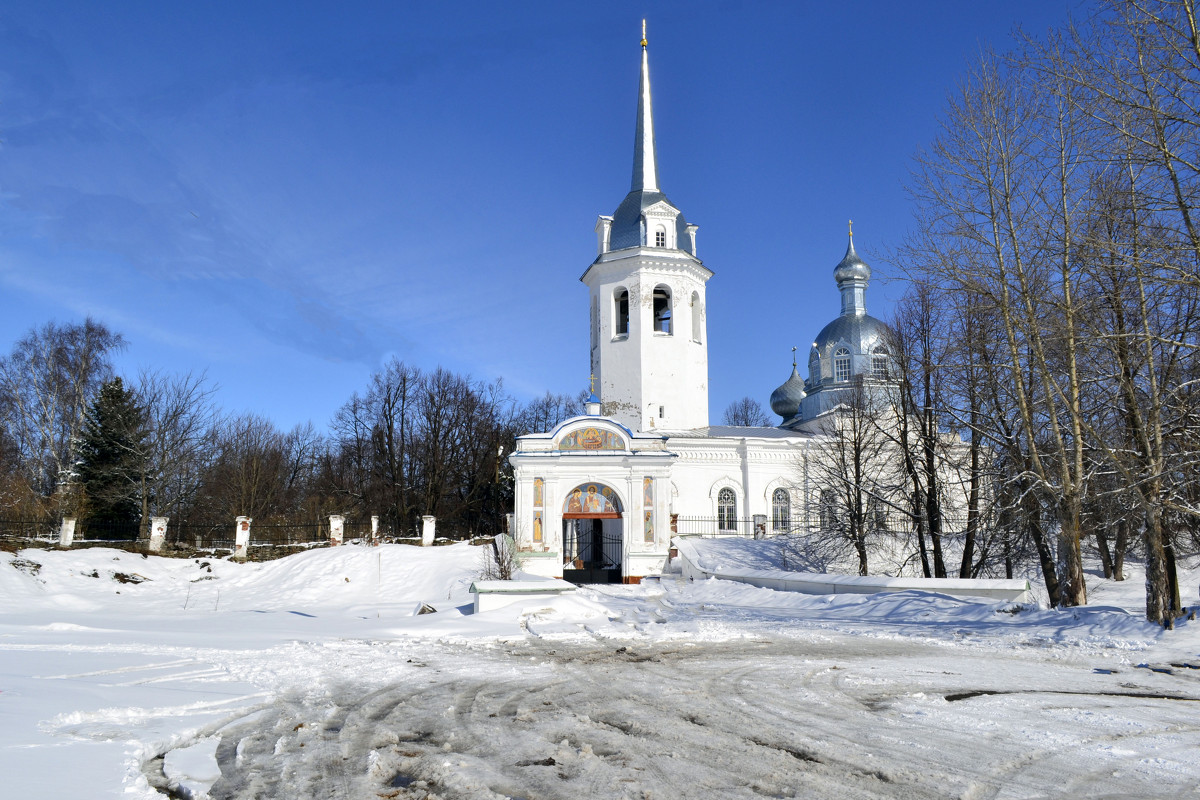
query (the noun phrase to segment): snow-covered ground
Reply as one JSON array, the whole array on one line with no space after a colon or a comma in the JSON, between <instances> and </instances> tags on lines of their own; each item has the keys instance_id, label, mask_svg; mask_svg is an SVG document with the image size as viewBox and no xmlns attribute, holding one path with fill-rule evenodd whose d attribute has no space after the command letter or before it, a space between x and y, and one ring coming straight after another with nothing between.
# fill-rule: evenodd
<instances>
[{"instance_id":1,"label":"snow-covered ground","mask_svg":"<svg viewBox=\"0 0 1200 800\"><path fill-rule=\"evenodd\" d=\"M872 596L804 596L715 581L685 584L670 578L633 587L582 587L577 593L471 615L469 589L482 550L463 545L425 549L397 546L321 549L266 563L145 558L107 549L0 554L0 798L205 797L222 798L875 797L1182 797L1200 794L1200 626L1193 622L1163 633L1141 620L1142 581L1135 569L1123 584L1090 578L1091 607L1063 612L910 592ZM1198 569L1185 572L1185 604L1195 604ZM714 549L713 559L765 557ZM418 615L422 602L438 611Z\"/></svg>"}]
</instances>

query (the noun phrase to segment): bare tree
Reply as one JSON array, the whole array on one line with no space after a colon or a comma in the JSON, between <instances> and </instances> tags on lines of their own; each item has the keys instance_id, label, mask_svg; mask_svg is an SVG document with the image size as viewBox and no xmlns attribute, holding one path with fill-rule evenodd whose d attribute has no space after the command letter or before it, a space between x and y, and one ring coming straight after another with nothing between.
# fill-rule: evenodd
<instances>
[{"instance_id":1,"label":"bare tree","mask_svg":"<svg viewBox=\"0 0 1200 800\"><path fill-rule=\"evenodd\" d=\"M767 427L771 426L771 421L759 402L747 396L730 404L725 410L723 415L722 424L730 426Z\"/></svg>"},{"instance_id":2,"label":"bare tree","mask_svg":"<svg viewBox=\"0 0 1200 800\"><path fill-rule=\"evenodd\" d=\"M544 396L531 402L520 411L518 419L519 433L548 432L565 420L583 414L587 391L574 396L547 392Z\"/></svg>"},{"instance_id":3,"label":"bare tree","mask_svg":"<svg viewBox=\"0 0 1200 800\"><path fill-rule=\"evenodd\" d=\"M1089 108L1098 124L1104 168L1093 182L1094 209L1082 250L1099 297L1092 334L1103 347L1098 357L1104 377L1116 391L1109 404L1117 415L1098 418L1091 432L1097 453L1129 490L1121 493L1140 505L1147 578L1147 618L1169 627L1182 610L1176 572L1173 530L1184 517L1200 520L1200 512L1182 478L1198 452L1188 365L1194 362L1200 333L1200 239L1193 213L1200 190L1200 165L1195 158L1200 137L1195 111L1200 100L1200 45L1193 2L1147 2L1106 3L1103 13L1070 31L1068 52L1058 59L1041 47L1043 73L1060 76L1092 98Z\"/></svg>"},{"instance_id":4,"label":"bare tree","mask_svg":"<svg viewBox=\"0 0 1200 800\"><path fill-rule=\"evenodd\" d=\"M245 414L224 419L218 427L215 440L215 458L202 477L195 516L207 521L224 521L240 515L249 516L260 522L265 522L286 513L287 454L284 437L270 420L257 415Z\"/></svg>"},{"instance_id":5,"label":"bare tree","mask_svg":"<svg viewBox=\"0 0 1200 800\"><path fill-rule=\"evenodd\" d=\"M1004 64L993 55L985 55L951 101L941 137L920 161L913 188L927 237L944 257L925 259L926 264L941 271L934 278L951 288L980 295L995 314L1001 341L994 367L1016 414L1010 440L990 426L982 426L980 432L1023 453L1022 469L1043 497L1053 499L1057 558L1053 603L1070 606L1086 602L1080 542L1086 475L1080 340L1082 311L1074 253L1079 218L1081 157L1075 146L1083 102L1065 81L1037 81L1029 70Z\"/></svg>"},{"instance_id":6,"label":"bare tree","mask_svg":"<svg viewBox=\"0 0 1200 800\"><path fill-rule=\"evenodd\" d=\"M112 376L111 354L126 346L123 338L89 317L83 324L58 325L52 322L32 330L15 345L9 356L0 359L0 417L11 442L15 444L23 470L30 486L43 497L51 497L63 484L69 484L76 459L76 447L87 407L102 383Z\"/></svg>"},{"instance_id":7,"label":"bare tree","mask_svg":"<svg viewBox=\"0 0 1200 800\"><path fill-rule=\"evenodd\" d=\"M818 434L807 459L807 483L816 487L818 530L814 537L827 558L853 554L861 576L869 574L869 556L873 542L888 532L890 512L902 498L902 477L896 466L898 453L894 442L884 431L894 422L887 398L866 390L861 379L841 404L817 419Z\"/></svg>"},{"instance_id":8,"label":"bare tree","mask_svg":"<svg viewBox=\"0 0 1200 800\"><path fill-rule=\"evenodd\" d=\"M366 395L354 395L333 419L332 444L326 458L325 475L334 492L360 509L380 509L386 523L398 530L410 530L424 513L439 517L441 530L459 534L499 532L505 511L511 504L511 487L504 454L511 451L516 432L531 424L557 424L550 418L571 411L567 398L549 395L533 411L517 409L499 382L487 385L440 369L428 374L394 360L375 376Z\"/></svg>"},{"instance_id":9,"label":"bare tree","mask_svg":"<svg viewBox=\"0 0 1200 800\"><path fill-rule=\"evenodd\" d=\"M179 519L195 502L203 474L210 464L216 449L216 427L219 417L213 398L216 389L203 374L168 375L157 370L143 370L139 376L137 392L147 417L149 450L140 495L142 519L148 519L152 514Z\"/></svg>"}]
</instances>

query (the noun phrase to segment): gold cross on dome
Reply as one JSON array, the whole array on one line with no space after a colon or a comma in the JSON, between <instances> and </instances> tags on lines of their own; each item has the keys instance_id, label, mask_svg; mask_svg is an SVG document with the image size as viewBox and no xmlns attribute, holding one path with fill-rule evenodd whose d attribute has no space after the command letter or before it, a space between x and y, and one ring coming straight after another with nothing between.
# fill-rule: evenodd
<instances>
[{"instance_id":1,"label":"gold cross on dome","mask_svg":"<svg viewBox=\"0 0 1200 800\"><path fill-rule=\"evenodd\" d=\"M594 395L594 387L595 377L594 373L590 375L590 392Z\"/></svg>"},{"instance_id":2,"label":"gold cross on dome","mask_svg":"<svg viewBox=\"0 0 1200 800\"><path fill-rule=\"evenodd\" d=\"M642 32L641 45L644 49L647 45L646 28L646 21L645 17L642 21Z\"/></svg>"}]
</instances>

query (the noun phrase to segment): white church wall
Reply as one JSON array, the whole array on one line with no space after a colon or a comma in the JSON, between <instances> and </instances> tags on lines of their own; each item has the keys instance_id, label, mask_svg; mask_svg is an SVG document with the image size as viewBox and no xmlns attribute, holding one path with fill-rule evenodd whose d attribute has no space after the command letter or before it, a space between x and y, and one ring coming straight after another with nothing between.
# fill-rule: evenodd
<instances>
[{"instance_id":1,"label":"white church wall","mask_svg":"<svg viewBox=\"0 0 1200 800\"><path fill-rule=\"evenodd\" d=\"M704 283L710 273L685 253L640 247L605 255L591 266L583 278L591 290L591 302L599 307L598 345L593 351L592 371L598 380L604 415L610 416L635 430L699 428L708 424L708 367L703 312L706 303ZM660 286L668 288L671 300L671 332L666 333L654 331L654 290ZM616 294L621 288L629 292L628 335L619 334Z\"/></svg>"},{"instance_id":2,"label":"white church wall","mask_svg":"<svg viewBox=\"0 0 1200 800\"><path fill-rule=\"evenodd\" d=\"M684 517L716 518L717 514L717 498L721 488L732 488L737 499L734 517L745 520L759 513L771 517L771 494L776 487L787 486L795 509L802 498L803 470L803 449L809 437L797 436L784 439L728 438L691 438L672 436L667 445L680 456L672 470L672 478L679 492L672 507L675 514Z\"/></svg>"}]
</instances>

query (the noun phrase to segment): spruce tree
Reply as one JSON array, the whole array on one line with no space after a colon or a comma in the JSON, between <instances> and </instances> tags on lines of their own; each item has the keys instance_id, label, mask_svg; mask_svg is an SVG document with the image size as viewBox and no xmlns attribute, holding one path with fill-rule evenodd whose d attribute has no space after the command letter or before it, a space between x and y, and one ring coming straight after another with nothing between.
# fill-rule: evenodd
<instances>
[{"instance_id":1,"label":"spruce tree","mask_svg":"<svg viewBox=\"0 0 1200 800\"><path fill-rule=\"evenodd\" d=\"M87 412L80 443L79 481L87 498L90 521L105 524L137 523L142 515L141 498L148 456L146 414L135 393L125 388L121 379L117 377L103 385Z\"/></svg>"}]
</instances>

